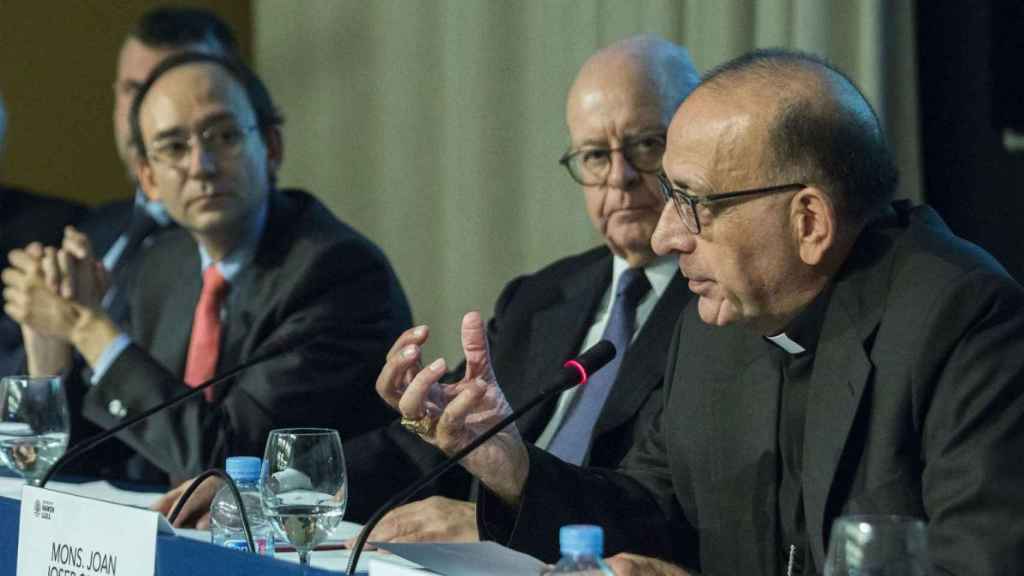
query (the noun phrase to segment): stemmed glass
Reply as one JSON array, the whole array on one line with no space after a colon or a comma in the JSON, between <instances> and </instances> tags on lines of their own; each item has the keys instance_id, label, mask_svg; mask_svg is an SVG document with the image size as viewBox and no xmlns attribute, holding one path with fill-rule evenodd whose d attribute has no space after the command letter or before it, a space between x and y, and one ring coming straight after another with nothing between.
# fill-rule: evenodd
<instances>
[{"instance_id":1,"label":"stemmed glass","mask_svg":"<svg viewBox=\"0 0 1024 576\"><path fill-rule=\"evenodd\" d=\"M0 458L6 466L23 477L32 485L37 485L39 480L65 451L68 443L70 423L68 404L62 380L59 376L32 377L28 376L8 376L0 379Z\"/></svg>"},{"instance_id":2,"label":"stemmed glass","mask_svg":"<svg viewBox=\"0 0 1024 576\"><path fill-rule=\"evenodd\" d=\"M903 516L869 515L839 517L834 521L824 571L825 576L926 576L929 572L926 526L922 520Z\"/></svg>"},{"instance_id":3,"label":"stemmed glass","mask_svg":"<svg viewBox=\"0 0 1024 576\"><path fill-rule=\"evenodd\" d=\"M264 468L261 477L260 488L264 512L280 535L289 541L299 554L300 564L304 567L309 565L309 553L316 546L326 540L341 523L347 503L347 478L340 437L335 430L310 428L272 430L266 443Z\"/></svg>"}]
</instances>

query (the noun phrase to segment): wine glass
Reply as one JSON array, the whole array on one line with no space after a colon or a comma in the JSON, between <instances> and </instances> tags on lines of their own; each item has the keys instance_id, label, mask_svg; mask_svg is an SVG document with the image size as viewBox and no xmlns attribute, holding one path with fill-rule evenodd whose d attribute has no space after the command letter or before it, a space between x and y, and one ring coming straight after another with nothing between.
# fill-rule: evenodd
<instances>
[{"instance_id":1,"label":"wine glass","mask_svg":"<svg viewBox=\"0 0 1024 576\"><path fill-rule=\"evenodd\" d=\"M929 572L926 525L922 520L904 516L882 515L841 516L834 521L824 569L824 576L926 576Z\"/></svg>"},{"instance_id":2,"label":"wine glass","mask_svg":"<svg viewBox=\"0 0 1024 576\"><path fill-rule=\"evenodd\" d=\"M35 377L18 375L3 377L0 381L0 458L6 466L23 477L32 485L37 485L39 480L65 451L68 443L70 423L68 404L62 380L59 376L45 376Z\"/></svg>"},{"instance_id":3,"label":"wine glass","mask_svg":"<svg viewBox=\"0 0 1024 576\"><path fill-rule=\"evenodd\" d=\"M329 537L342 521L347 501L347 478L340 437L335 430L312 428L271 430L266 444L264 468L261 475L260 488L264 513L281 536L288 540L298 553L301 566L308 566L310 551Z\"/></svg>"}]
</instances>

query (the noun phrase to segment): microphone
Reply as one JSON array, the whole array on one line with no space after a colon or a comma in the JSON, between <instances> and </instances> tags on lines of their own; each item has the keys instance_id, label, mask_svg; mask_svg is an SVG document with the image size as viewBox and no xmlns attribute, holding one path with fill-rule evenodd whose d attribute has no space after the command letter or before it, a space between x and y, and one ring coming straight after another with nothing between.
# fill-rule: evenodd
<instances>
[{"instance_id":1,"label":"microphone","mask_svg":"<svg viewBox=\"0 0 1024 576\"><path fill-rule=\"evenodd\" d=\"M613 344L606 340L601 340L576 358L565 362L554 386L537 395L434 468L424 477L390 499L379 508L362 528L352 549L346 573L354 576L359 557L372 530L389 510L402 504L442 474L451 468L467 455L530 410L573 386L585 384L591 374L604 366L615 357L616 350Z\"/></svg>"},{"instance_id":2,"label":"microphone","mask_svg":"<svg viewBox=\"0 0 1024 576\"><path fill-rule=\"evenodd\" d=\"M279 356L293 351L306 341L298 339L291 340L285 339L282 343L276 346L272 344L266 352L253 356L247 361L237 365L233 368L216 376L177 396L146 410L138 415L123 421L119 424L105 431L96 434L79 442L58 459L42 477L38 485L40 488L44 487L54 474L61 469L69 462L73 460L122 431L146 419L150 416L180 403L199 394L204 390L227 380L248 368Z\"/></svg>"}]
</instances>

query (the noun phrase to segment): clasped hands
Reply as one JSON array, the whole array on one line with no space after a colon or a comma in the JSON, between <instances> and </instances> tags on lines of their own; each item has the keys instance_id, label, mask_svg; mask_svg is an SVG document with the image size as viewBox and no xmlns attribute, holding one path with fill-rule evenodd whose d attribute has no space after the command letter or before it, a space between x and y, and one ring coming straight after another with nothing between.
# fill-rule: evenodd
<instances>
[{"instance_id":1,"label":"clasped hands","mask_svg":"<svg viewBox=\"0 0 1024 576\"><path fill-rule=\"evenodd\" d=\"M21 326L31 373L56 373L66 368L70 361L70 346L79 344L79 333L100 310L100 304L108 283L107 272L93 255L90 243L84 235L70 226L66 228L61 248L45 247L35 242L24 248L9 252L9 267L0 274L4 285L4 312Z\"/></svg>"}]
</instances>

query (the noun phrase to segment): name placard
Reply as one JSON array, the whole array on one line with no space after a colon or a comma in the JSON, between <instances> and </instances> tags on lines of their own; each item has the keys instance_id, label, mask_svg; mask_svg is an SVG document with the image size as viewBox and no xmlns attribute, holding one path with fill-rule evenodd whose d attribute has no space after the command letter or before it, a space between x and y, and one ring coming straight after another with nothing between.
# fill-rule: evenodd
<instances>
[{"instance_id":1,"label":"name placard","mask_svg":"<svg viewBox=\"0 0 1024 576\"><path fill-rule=\"evenodd\" d=\"M17 567L17 576L108 576L131 575L153 576L155 570L156 537L162 516L154 512L25 485L22 492ZM164 520L165 530L170 529Z\"/></svg>"}]
</instances>

